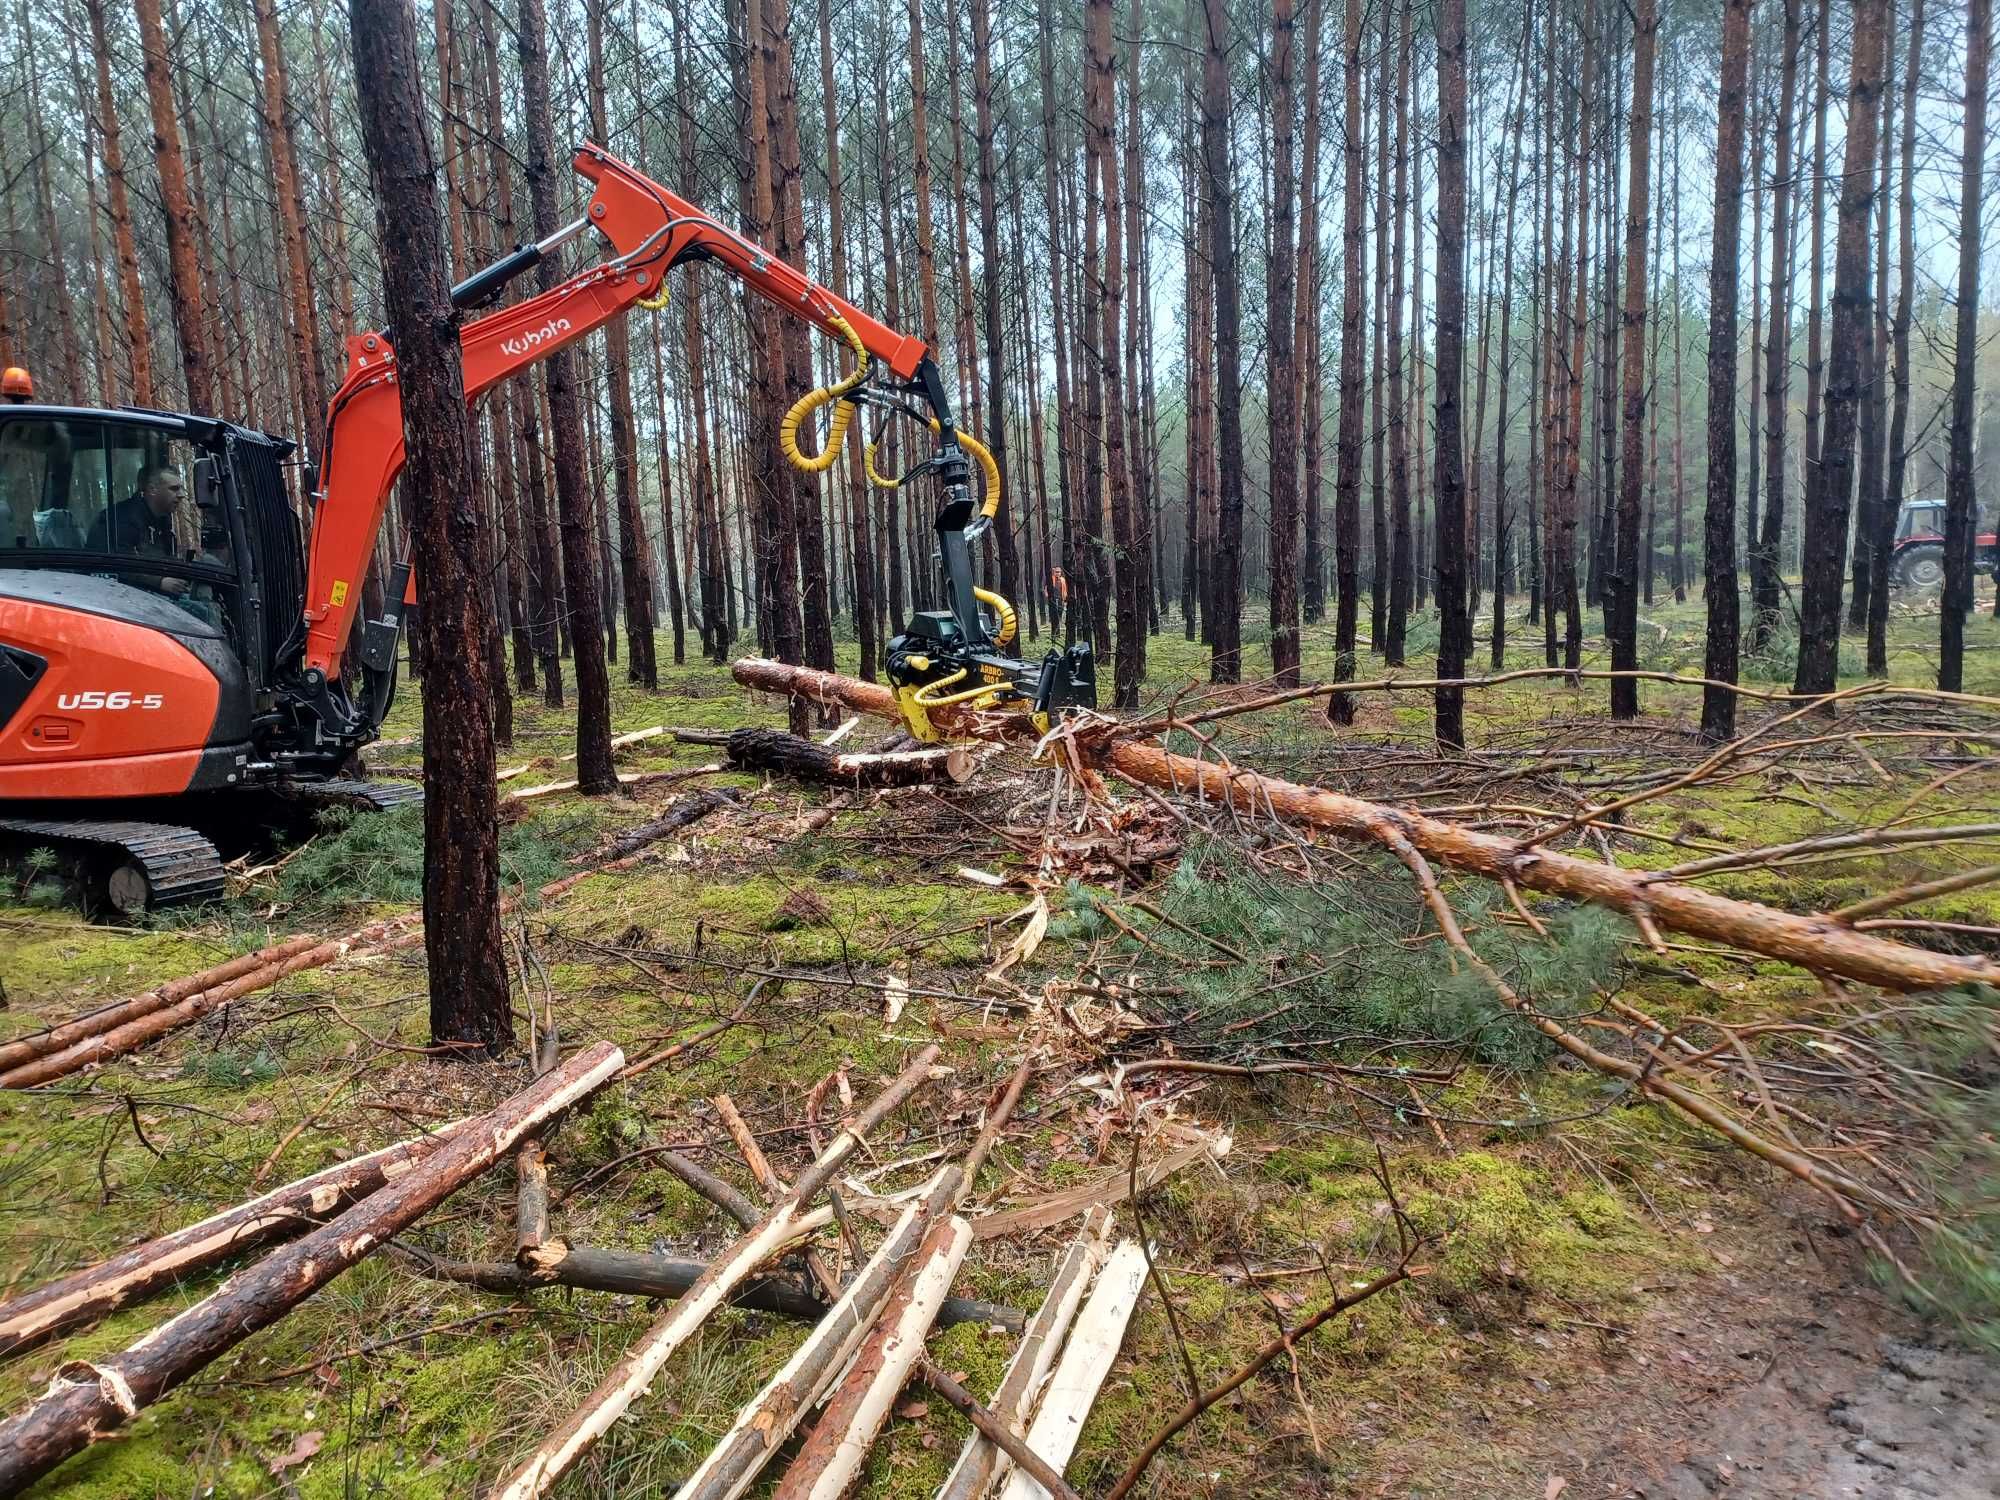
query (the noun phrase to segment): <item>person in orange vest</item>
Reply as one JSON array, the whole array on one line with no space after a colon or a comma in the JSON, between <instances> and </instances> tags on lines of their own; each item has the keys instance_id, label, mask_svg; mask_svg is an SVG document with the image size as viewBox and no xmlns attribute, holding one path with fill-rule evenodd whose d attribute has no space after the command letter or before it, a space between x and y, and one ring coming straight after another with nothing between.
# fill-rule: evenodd
<instances>
[{"instance_id":1,"label":"person in orange vest","mask_svg":"<svg viewBox=\"0 0 2000 1500\"><path fill-rule=\"evenodd\" d=\"M0 400L8 404L24 404L34 400L34 389L31 375L26 368L17 365L7 367L0 375Z\"/></svg>"}]
</instances>

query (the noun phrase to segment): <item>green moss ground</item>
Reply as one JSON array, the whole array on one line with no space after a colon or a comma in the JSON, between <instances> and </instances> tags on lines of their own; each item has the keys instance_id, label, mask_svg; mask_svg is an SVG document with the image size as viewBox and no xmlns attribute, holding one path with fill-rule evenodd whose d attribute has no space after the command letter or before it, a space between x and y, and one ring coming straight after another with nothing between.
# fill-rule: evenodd
<instances>
[{"instance_id":1,"label":"green moss ground","mask_svg":"<svg viewBox=\"0 0 2000 1500\"><path fill-rule=\"evenodd\" d=\"M568 1045L608 1035L638 1052L732 1009L756 969L818 974L767 993L755 1023L598 1098L552 1144L557 1186L606 1170L587 1197L558 1209L558 1227L591 1243L709 1254L730 1236L719 1214L662 1171L617 1160L652 1143L721 1140L707 1098L730 1091L787 1172L810 1154L797 1128L807 1089L842 1064L863 1097L925 1038L941 1035L952 1074L905 1110L881 1160L958 1140L985 1090L1011 1063L1008 1043L922 998L886 1033L878 993L837 982L903 973L920 987L969 991L1022 899L954 876L960 862L1006 871L1013 862L964 820L936 820L968 848L931 864L923 846L873 838L865 816L793 843L755 814L791 811L815 796L786 786L752 796L752 813L692 833L687 856L592 880L518 922L545 966L521 1001L552 1001ZM1449 1154L1411 1122L1378 1121L1402 1206L1427 1234L1423 1276L1299 1347L1295 1377L1283 1361L1185 1434L1155 1472L1154 1493L1310 1494L1362 1481L1383 1411L1447 1444L1444 1408L1541 1371L1559 1356L1523 1332L1556 1317L1617 1326L1639 1315L1647 1286L1705 1265L1687 1226L1728 1193L1752 1213L1759 1179L1739 1160L1649 1107L1618 1106L1557 1127L1453 1127ZM647 1319L625 1298L552 1292L523 1305L418 1279L377 1259L358 1268L35 1491L72 1497L447 1496L472 1493L571 1408ZM521 1083L519 1068L458 1069L378 1046L423 1044L426 979L417 953L307 973L134 1057L45 1093L0 1095L0 1290L21 1287L251 1195L250 1180L294 1125L321 1115L271 1162L276 1182L497 1100ZM1219 1378L1274 1332L1272 1305L1242 1280L1241 1265L1325 1261L1342 1283L1385 1268L1395 1245L1370 1143L1326 1096L1303 1084L1274 1090L1210 1087L1182 1108L1235 1136L1224 1172L1188 1172L1148 1196L1144 1217L1200 1377ZM39 907L0 907L0 1038L192 971L291 931L339 931L410 898L404 841L367 848L383 884L268 880L217 914L144 932L109 931ZM734 1312L718 1320L562 1491L577 1496L655 1495L683 1475L802 1336L796 1325ZM1135 1446L1187 1392L1158 1298L1148 1295L1083 1436L1070 1476L1088 1493L1114 1478ZM1797 802L1774 801L1746 784L1675 799L1645 825L1735 843L1772 843L1894 810L1910 785L1814 787ZM1032 1193L1096 1172L1084 1097L1035 1093L981 1186ZM666 668L658 695L615 681L614 728L782 723L711 667ZM957 1415L913 1392L870 1459L863 1495L931 1495L966 1433ZM1966 857L1918 852L1715 880L1715 889L1804 909L1850 901L1885 878L1921 879ZM518 878L528 884L662 803L672 790L605 807L552 797L509 835ZM1599 1080L1558 1067L1535 1074L1469 1072L1440 1102L1473 1119L1566 1118L1601 1104ZM1475 736L1556 742L1601 710L1602 685L1539 681L1475 696ZM1628 993L1665 1015L1787 1004L1805 981L1687 954L1719 993L1638 966ZM211 1277L0 1365L0 1408L19 1407L64 1360L113 1351L215 1285ZM463 1259L508 1255L512 1181L493 1173L413 1230L412 1242ZM954 1289L1032 1307L1062 1236L979 1247ZM510 789L564 779L573 715L520 699ZM1312 706L1241 724L1231 750L1260 765L1306 765L1329 744ZM933 1356L990 1391L1012 1348L1006 1337L963 1326L933 1338ZM1649 610L1648 667L1698 668L1699 605ZM1364 706L1364 732L1426 743L1429 705L1418 696ZM1206 676L1198 650L1170 633L1151 643L1151 690ZM620 753L623 769L693 768L716 753L660 737ZM1971 688L2000 690L2000 635L1985 616L1972 622ZM1312 1276L1262 1283L1289 1319L1311 1311L1326 1289ZM1899 621L1895 677L1924 680L1926 621ZM1054 936L1025 980L1074 973L1089 938ZM1938 902L1934 915L2000 922L2000 887ZM487 1318L358 1358L343 1349L484 1314ZM1650 714L1691 714L1693 690L1646 689ZM1620 850L1621 861L1663 867L1693 855L1665 846ZM271 1463L306 1433L320 1434L315 1458L275 1474ZM1330 630L1306 633L1306 674L1331 670ZM1537 665L1540 643L1515 619L1509 666ZM1922 813L1919 821L1971 820L1984 791ZM412 737L421 717L410 687L384 735ZM365 1057L379 1059L345 1098L321 1112L329 1090ZM389 746L384 764L414 764L417 748ZM728 1153L709 1163L744 1181Z\"/></svg>"}]
</instances>

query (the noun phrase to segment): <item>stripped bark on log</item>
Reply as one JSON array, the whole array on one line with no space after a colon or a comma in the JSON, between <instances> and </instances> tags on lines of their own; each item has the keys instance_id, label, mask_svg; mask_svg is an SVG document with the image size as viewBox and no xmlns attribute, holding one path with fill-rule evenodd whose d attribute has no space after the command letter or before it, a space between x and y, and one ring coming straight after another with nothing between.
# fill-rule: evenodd
<instances>
[{"instance_id":1,"label":"stripped bark on log","mask_svg":"<svg viewBox=\"0 0 2000 1500\"><path fill-rule=\"evenodd\" d=\"M858 1347L918 1248L937 1210L950 1200L957 1168L940 1171L923 1202L909 1206L874 1255L805 1342L765 1386L676 1493L676 1500L733 1500L745 1492Z\"/></svg>"},{"instance_id":2,"label":"stripped bark on log","mask_svg":"<svg viewBox=\"0 0 2000 1500\"><path fill-rule=\"evenodd\" d=\"M955 1215L932 1222L911 1266L905 1270L848 1367L814 1429L775 1492L773 1500L840 1500L856 1477L918 1359L923 1355L926 1335L973 1239L968 1223Z\"/></svg>"},{"instance_id":3,"label":"stripped bark on log","mask_svg":"<svg viewBox=\"0 0 2000 1500\"><path fill-rule=\"evenodd\" d=\"M1015 1352L993 1400L994 1417L1015 1431L1024 1434L1033 1413L1034 1405L1053 1366L1089 1284L1106 1256L1111 1215L1107 1207L1093 1208L1077 1239L1071 1243L1056 1267L1042 1305ZM975 1432L963 1449L936 1500L979 1500L997 1479L1004 1478L1012 1461L990 1440Z\"/></svg>"},{"instance_id":4,"label":"stripped bark on log","mask_svg":"<svg viewBox=\"0 0 2000 1500\"><path fill-rule=\"evenodd\" d=\"M819 784L876 788L965 782L975 769L974 757L962 747L936 746L889 753L838 753L805 738L773 730L745 728L731 732L728 741L729 758L739 769L765 771Z\"/></svg>"},{"instance_id":5,"label":"stripped bark on log","mask_svg":"<svg viewBox=\"0 0 2000 1500\"><path fill-rule=\"evenodd\" d=\"M624 1058L615 1046L601 1042L461 1129L398 1183L382 1188L322 1227L238 1273L213 1295L158 1327L135 1344L99 1363L78 1361L64 1366L43 1396L0 1426L0 1494L14 1494L93 1441L115 1431L196 1371L285 1313L512 1151L517 1144L615 1076Z\"/></svg>"},{"instance_id":6,"label":"stripped bark on log","mask_svg":"<svg viewBox=\"0 0 2000 1500\"><path fill-rule=\"evenodd\" d=\"M146 993L103 1006L61 1024L0 1044L0 1073L48 1055L210 989L214 989L317 946L322 940L315 935L303 935L238 957L197 974L164 984Z\"/></svg>"},{"instance_id":7,"label":"stripped bark on log","mask_svg":"<svg viewBox=\"0 0 2000 1500\"><path fill-rule=\"evenodd\" d=\"M736 1241L658 1321L635 1341L578 1410L565 1420L492 1492L493 1500L523 1500L544 1494L650 1385L672 1354L756 1267L804 1236L799 1226L807 1203L828 1184L865 1135L925 1081L940 1049L934 1044L925 1048L894 1082L852 1124L843 1129L797 1183L788 1197L754 1228Z\"/></svg>"},{"instance_id":8,"label":"stripped bark on log","mask_svg":"<svg viewBox=\"0 0 2000 1500\"><path fill-rule=\"evenodd\" d=\"M0 1304L0 1359L20 1351L49 1337L92 1322L163 1287L183 1282L244 1251L305 1231L333 1209L344 1207L395 1181L432 1155L459 1125L455 1122L430 1135L417 1137L329 1167L187 1227L159 1237Z\"/></svg>"},{"instance_id":9,"label":"stripped bark on log","mask_svg":"<svg viewBox=\"0 0 2000 1500\"><path fill-rule=\"evenodd\" d=\"M1667 928L1781 959L1805 968L1903 992L1976 984L2000 985L2000 963L1990 958L1932 952L1852 930L1824 916L1801 915L1542 848L1397 808L1179 755L1136 740L1116 738L1115 730L1079 732L1073 743L1086 764L1140 785L1226 802L1252 817L1270 817L1384 847L1399 835L1429 859L1458 872L1607 907ZM747 686L889 718L899 717L895 699L886 688L829 673L758 659L737 661L734 676ZM953 719L947 712L944 727L988 738L1032 741L1040 737L1025 717L990 714Z\"/></svg>"},{"instance_id":10,"label":"stripped bark on log","mask_svg":"<svg viewBox=\"0 0 2000 1500\"><path fill-rule=\"evenodd\" d=\"M1148 1275L1146 1252L1137 1242L1127 1240L1114 1250L1102 1271L1045 1392L1028 1437L1028 1446L1060 1473L1075 1449L1087 1416L1119 1350L1126 1327ZM1017 1467L1001 1492L1001 1500L1047 1500L1047 1490Z\"/></svg>"}]
</instances>

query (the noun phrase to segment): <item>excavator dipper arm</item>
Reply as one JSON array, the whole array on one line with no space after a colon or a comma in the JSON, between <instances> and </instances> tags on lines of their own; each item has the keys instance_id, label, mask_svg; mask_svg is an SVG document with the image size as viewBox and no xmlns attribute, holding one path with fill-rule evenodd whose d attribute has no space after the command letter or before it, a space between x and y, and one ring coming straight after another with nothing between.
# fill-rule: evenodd
<instances>
[{"instance_id":1,"label":"excavator dipper arm","mask_svg":"<svg viewBox=\"0 0 2000 1500\"><path fill-rule=\"evenodd\" d=\"M924 343L883 324L595 145L584 144L572 165L596 186L584 217L541 244L522 247L454 289L454 306L468 309L496 299L506 284L585 229L597 231L613 253L536 297L468 321L460 329L467 401L642 304L657 306L667 269L700 258L721 265L767 301L846 341L848 332L907 390L925 396L940 423L940 441L955 448L944 392ZM360 604L360 589L404 455L400 392L389 333L371 332L349 336L347 375L330 402L308 570L302 672L308 689L316 693L337 679Z\"/></svg>"}]
</instances>

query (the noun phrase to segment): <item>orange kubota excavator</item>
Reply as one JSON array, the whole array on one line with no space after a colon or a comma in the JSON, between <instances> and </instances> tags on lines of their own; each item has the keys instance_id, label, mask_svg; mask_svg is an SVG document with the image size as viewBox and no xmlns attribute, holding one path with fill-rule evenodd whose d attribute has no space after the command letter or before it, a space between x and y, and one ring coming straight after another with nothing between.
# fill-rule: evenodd
<instances>
[{"instance_id":1,"label":"orange kubota excavator","mask_svg":"<svg viewBox=\"0 0 2000 1500\"><path fill-rule=\"evenodd\" d=\"M105 410L26 404L0 406L0 838L82 878L88 903L128 912L213 898L224 878L211 833L246 821L246 790L302 805L388 806L420 795L410 785L359 779L356 752L375 736L393 697L408 562L393 568L382 617L360 621L363 583L404 454L401 405L390 333L350 335L347 373L329 406L307 557L281 472L293 443L214 418L128 408ZM596 146L582 146L573 165L595 188L584 216L541 243L522 246L453 289L453 305L466 311L496 303L506 286L573 239L594 230L610 253L550 290L462 325L464 384L469 399L636 307L663 306L665 272L689 260L717 264L772 303L846 343L856 365L839 383L807 393L787 413L778 437L789 461L815 473L830 466L861 409L922 420L935 435L930 455L901 477L881 477L866 443L869 479L891 487L928 475L942 487L936 527L945 609L918 613L888 647L887 666L912 732L932 739L927 710L945 703L1009 704L1044 716L1095 703L1094 669L1087 642L1031 665L1006 652L1016 630L1011 606L974 583L971 546L998 509L999 475L987 450L955 427L941 377L923 341L895 332ZM834 408L820 453L801 451L799 428L826 405ZM984 500L974 498L973 459L983 472ZM342 672L347 652L358 649L359 673Z\"/></svg>"}]
</instances>

